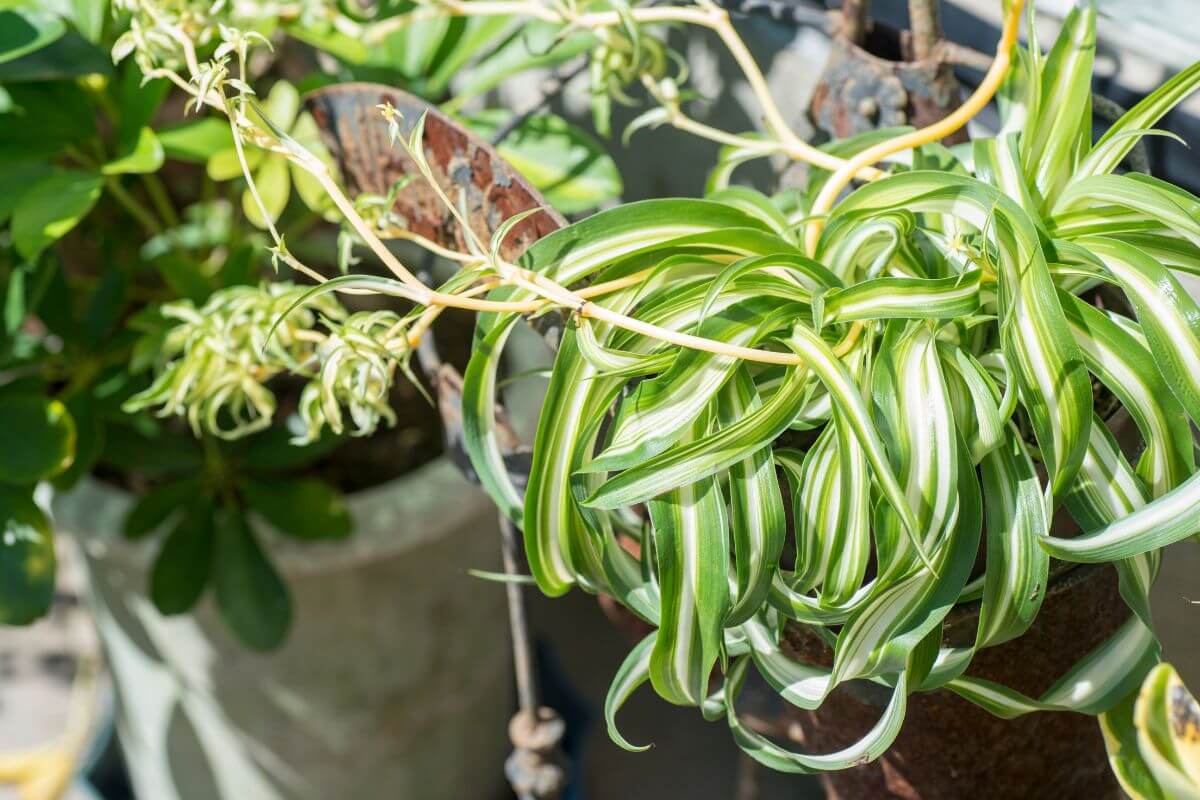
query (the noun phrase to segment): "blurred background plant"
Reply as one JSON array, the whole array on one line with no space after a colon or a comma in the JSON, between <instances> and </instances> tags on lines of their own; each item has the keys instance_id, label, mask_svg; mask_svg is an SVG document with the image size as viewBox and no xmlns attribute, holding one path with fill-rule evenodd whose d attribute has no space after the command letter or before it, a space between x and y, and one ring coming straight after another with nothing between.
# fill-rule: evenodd
<instances>
[{"instance_id":1,"label":"blurred background plant","mask_svg":"<svg viewBox=\"0 0 1200 800\"><path fill-rule=\"evenodd\" d=\"M43 615L53 597L55 556L51 525L33 495L40 481L65 491L90 472L135 491L139 498L124 527L131 538L166 530L149 591L158 608L167 615L187 611L211 584L224 617L241 639L255 648L271 648L283 640L292 618L288 593L264 549L256 519L301 540L340 538L351 533L341 489L362 488L329 476L328 459L348 435L367 436L424 400L407 380L400 399L391 388L390 371L409 369L402 335L393 358L375 335L401 324L395 315L366 307L352 312L329 298L314 299L267 337L272 321L298 296L287 263L268 264L264 228L286 227L289 248L337 271L353 262L354 233L323 224L332 217L329 198L306 172L280 155L250 146L243 151L262 205L250 193L227 119L188 110L165 78L148 75L147 53L171 54L175 43L104 0L6 3L0 13L0 288L4 301L0 343L0 501L0 623L23 624ZM263 114L319 158L326 158L312 118L299 108L303 91L341 81L376 79L443 101L455 81L454 108L474 98L472 121L486 135L501 135L501 152L532 167L530 176L564 211L585 211L620 195L621 178L596 139L563 118L539 110L514 120L510 112L481 108L480 98L513 74L577 57L595 42L586 32L559 38L553 25L523 25L516 18L434 19L381 31L370 47L354 32L383 25L414 7L409 4L206 2L163 3L184 25L204 60L243 56L245 96L262 97ZM440 448L435 430L417 450ZM273 379L286 369L310 380ZM261 43L249 56L243 42Z\"/></svg>"}]
</instances>

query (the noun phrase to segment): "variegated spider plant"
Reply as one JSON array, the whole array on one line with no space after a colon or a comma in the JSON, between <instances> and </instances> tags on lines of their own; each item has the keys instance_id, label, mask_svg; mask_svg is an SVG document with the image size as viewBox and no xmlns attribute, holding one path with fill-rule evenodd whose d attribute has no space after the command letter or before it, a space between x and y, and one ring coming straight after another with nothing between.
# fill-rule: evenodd
<instances>
[{"instance_id":1,"label":"variegated spider plant","mask_svg":"<svg viewBox=\"0 0 1200 800\"><path fill-rule=\"evenodd\" d=\"M534 446L532 471L523 499L500 468L491 426L496 370L516 314L483 314L478 325L480 345L465 378L472 459L498 502L523 528L531 570L542 590L554 596L574 586L611 595L654 628L622 665L605 706L611 734L624 747L613 716L635 687L648 680L666 700L725 716L737 744L763 764L793 773L844 768L880 756L899 732L909 693L945 688L1004 717L1051 709L1103 714L1135 690L1158 655L1147 599L1163 546L1200 531L1200 496L1190 423L1200 421L1200 311L1174 273L1200 271L1200 201L1177 187L1144 175L1114 172L1136 141L1200 83L1200 64L1182 72L1131 110L1093 145L1090 126L1094 11L1073 11L1050 54L1021 49L1000 90L1004 129L960 151L924 143L906 167L857 189L823 213L842 186L818 173L805 193L766 198L743 189L721 188L704 200L646 201L598 214L533 244L521 265L559 284L610 283L645 271L646 279L594 302L643 325L641 329L594 314L576 315L559 345ZM1047 589L1052 560L1115 564L1132 617L1040 698L966 675L974 653L1022 635L1034 621ZM791 752L743 724L735 704L748 669L756 669L789 703L813 710L840 684L860 678L892 686L892 698L877 725L853 746L831 755ZM1097 411L1093 381L1133 418L1144 445L1131 464ZM832 667L801 663L780 649L781 628L806 625L832 644ZM977 635L969 647L941 646L941 623L955 603L981 599ZM892 136L884 133L829 148L849 158L844 174L863 164L850 156ZM1069 538L1050 528L1053 513L1064 504L1084 533ZM1101 287L1124 302L1103 310L1087 301ZM723 342L729 350L698 350L687 337ZM512 287L492 295L512 301L533 295ZM619 536L639 542L640 558L620 546ZM986 569L972 575L979 548L986 549ZM790 516L795 558L784 560Z\"/></svg>"}]
</instances>

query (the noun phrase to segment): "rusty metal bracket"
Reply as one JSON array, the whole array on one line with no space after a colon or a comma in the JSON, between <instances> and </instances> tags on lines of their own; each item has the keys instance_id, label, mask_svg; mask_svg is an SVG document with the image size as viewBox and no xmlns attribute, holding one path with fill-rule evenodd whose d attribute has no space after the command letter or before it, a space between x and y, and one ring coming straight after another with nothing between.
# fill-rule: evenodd
<instances>
[{"instance_id":1,"label":"rusty metal bracket","mask_svg":"<svg viewBox=\"0 0 1200 800\"><path fill-rule=\"evenodd\" d=\"M341 172L347 191L353 196L362 193L385 195L399 181L416 172L412 161L400 148L392 145L378 106L390 102L402 115L401 131L408 135L421 115L425 115L424 153L437 183L452 201L464 203L473 230L484 242L504 220L518 213L541 206L544 210L520 222L509 236L501 253L505 259L516 259L531 243L566 224L565 219L548 205L539 192L495 151L489 143L420 98L380 84L350 83L331 86L309 94L304 100ZM463 234L431 188L417 179L398 192L392 210L410 230L448 248L466 250Z\"/></svg>"}]
</instances>

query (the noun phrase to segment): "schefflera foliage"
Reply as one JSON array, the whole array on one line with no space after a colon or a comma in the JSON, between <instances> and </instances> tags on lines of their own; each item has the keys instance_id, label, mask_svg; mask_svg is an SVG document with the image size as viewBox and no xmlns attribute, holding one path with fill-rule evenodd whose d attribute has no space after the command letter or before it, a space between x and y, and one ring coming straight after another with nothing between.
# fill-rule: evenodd
<instances>
[{"instance_id":1,"label":"schefflera foliage","mask_svg":"<svg viewBox=\"0 0 1200 800\"><path fill-rule=\"evenodd\" d=\"M1146 601L1163 546L1200 530L1200 494L1190 425L1200 421L1200 312L1175 273L1200 273L1200 201L1175 185L1117 169L1137 140L1200 83L1200 64L1171 79L1092 142L1090 105L1095 12L1073 11L1050 53L1022 49L1001 93L1002 132L953 151L928 144L887 177L857 188L834 208L812 258L801 247L808 208L827 175L816 171L808 189L771 198L725 184L733 163L721 164L708 200L652 200L603 212L544 238L527 251L522 264L563 284L606 281L651 268L651 278L596 302L648 324L780 354L778 365L688 349L589 319L569 318L557 353L536 437L528 488L520 491L505 472L492 427L497 369L517 315L483 314L465 384L464 413L470 455L487 489L524 532L529 564L542 591L557 596L574 586L611 595L656 630L631 652L613 683L606 709L611 734L625 747L613 717L627 696L647 679L664 699L725 718L738 744L762 764L793 772L844 768L879 756L896 737L909 693L946 688L1004 717L1054 708L1102 714L1131 694L1159 655ZM1051 579L1050 561L1114 563L1132 617L1040 698L966 675L974 652L1021 636L1035 620ZM892 698L875 729L838 754L799 754L768 740L742 723L735 704L748 669L755 669L790 703L812 710L839 684L862 678L892 687ZM779 647L783 625L804 625L832 645L830 668L798 662ZM981 599L977 636L970 647L942 647L941 623L955 603ZM1127 411L1143 441L1132 462L1108 428L1116 405ZM1051 518L1064 504L1083 532L1071 537L1051 529ZM895 131L829 145L844 157ZM987 553L984 573L971 575L980 547ZM506 287L495 298L529 296ZM1099 292L1124 302L1095 304Z\"/></svg>"}]
</instances>

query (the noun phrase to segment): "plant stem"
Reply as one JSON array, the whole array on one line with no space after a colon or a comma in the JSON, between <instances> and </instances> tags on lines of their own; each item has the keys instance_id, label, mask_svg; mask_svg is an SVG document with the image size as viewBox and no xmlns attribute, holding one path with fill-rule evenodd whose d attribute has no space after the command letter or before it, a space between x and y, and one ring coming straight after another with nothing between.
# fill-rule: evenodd
<instances>
[{"instance_id":1,"label":"plant stem","mask_svg":"<svg viewBox=\"0 0 1200 800\"><path fill-rule=\"evenodd\" d=\"M537 711L539 705L537 695L532 643L530 639L524 605L521 585L513 580L505 583L507 597L514 664L519 708L532 715ZM501 549L503 569L508 576L519 575L518 557L519 549L517 534L511 521L502 512L499 516L499 525L501 532Z\"/></svg>"},{"instance_id":2,"label":"plant stem","mask_svg":"<svg viewBox=\"0 0 1200 800\"><path fill-rule=\"evenodd\" d=\"M105 187L117 202L125 210L151 235L156 235L161 232L162 227L150 212L130 194L121 185L119 176L109 175L103 177ZM91 169L97 169L99 162L81 151L74 146L68 146L65 151L66 155L80 164Z\"/></svg>"},{"instance_id":3,"label":"plant stem","mask_svg":"<svg viewBox=\"0 0 1200 800\"><path fill-rule=\"evenodd\" d=\"M148 209L123 187L118 177L113 175L104 176L104 185L110 194L146 231L151 236L158 236L163 229L161 224Z\"/></svg>"},{"instance_id":4,"label":"plant stem","mask_svg":"<svg viewBox=\"0 0 1200 800\"><path fill-rule=\"evenodd\" d=\"M661 23L683 23L706 28L717 34L743 73L761 108L766 129L780 141L779 151L786 152L793 158L833 171L844 164L845 160L819 150L801 139L786 122L771 93L761 70L733 25L728 12L720 7L706 6L652 6L629 9L634 21L648 24ZM468 16L520 15L581 29L613 28L625 24L623 17L616 12L597 12L573 14L565 9L521 1L516 2L481 0L444 0L437 5L415 11L408 15L388 19L363 32L363 38L373 41L399 27L411 24L416 20L436 17L440 15ZM882 172L869 166L855 172L863 180L872 180L882 176Z\"/></svg>"},{"instance_id":5,"label":"plant stem","mask_svg":"<svg viewBox=\"0 0 1200 800\"><path fill-rule=\"evenodd\" d=\"M180 220L164 184L155 173L145 173L141 177L148 195L156 210L169 229L179 226Z\"/></svg>"},{"instance_id":6,"label":"plant stem","mask_svg":"<svg viewBox=\"0 0 1200 800\"><path fill-rule=\"evenodd\" d=\"M229 480L226 468L226 464L215 438L205 433L201 438L206 468L209 475L213 480L223 505L229 510L236 510L239 506L238 499Z\"/></svg>"}]
</instances>

